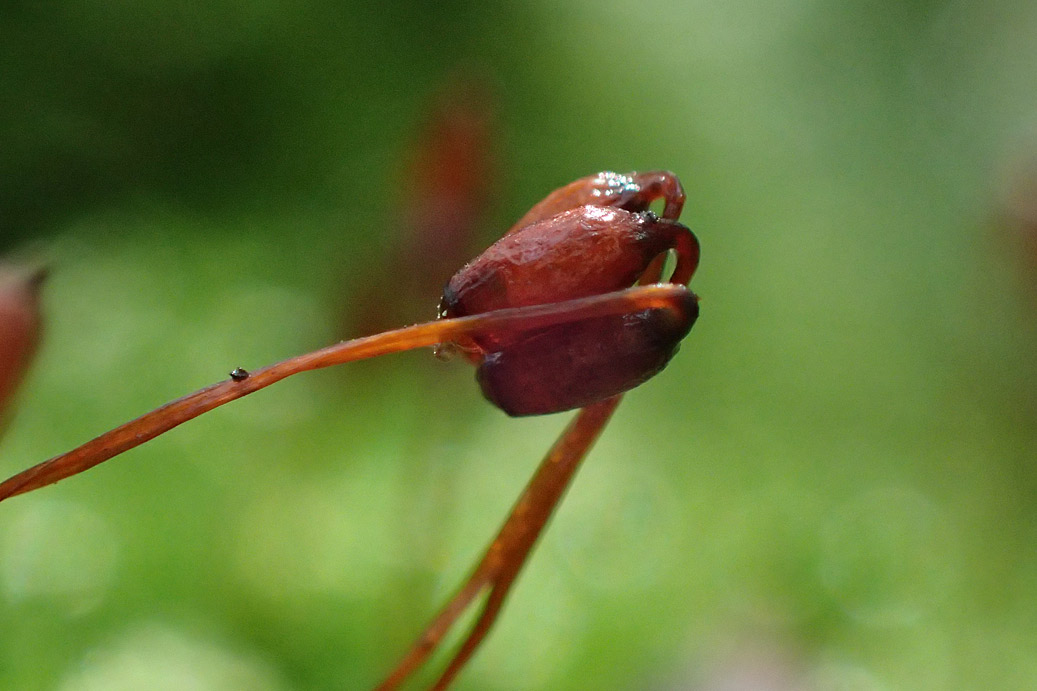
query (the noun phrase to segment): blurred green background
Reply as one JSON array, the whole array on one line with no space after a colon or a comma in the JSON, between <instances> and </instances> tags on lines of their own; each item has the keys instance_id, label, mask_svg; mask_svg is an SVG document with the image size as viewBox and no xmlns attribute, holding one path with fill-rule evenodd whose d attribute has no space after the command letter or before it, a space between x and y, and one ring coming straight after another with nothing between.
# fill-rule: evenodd
<instances>
[{"instance_id":1,"label":"blurred green background","mask_svg":"<svg viewBox=\"0 0 1037 691\"><path fill-rule=\"evenodd\" d=\"M358 314L415 308L395 287L422 269L399 258L417 181L411 165L429 117L454 84L478 84L485 113L488 201L471 246L484 247L550 189L597 170L673 169L690 192L684 219L702 240L701 319L666 372L629 395L594 450L516 587L493 634L458 682L457 689L1029 689L1037 687L1037 47L1037 3L1017 2L485 2L402 3L72 1L5 4L0 14L0 244L11 259L52 265L45 295L46 337L0 449L4 477L240 367L253 368L365 331ZM0 689L362 689L384 675L475 560L568 416L511 420L482 401L467 365L418 352L299 377L197 420L90 473L0 506ZM411 321L433 316L438 295L432 286ZM442 665L441 656L420 678L425 684Z\"/></svg>"}]
</instances>

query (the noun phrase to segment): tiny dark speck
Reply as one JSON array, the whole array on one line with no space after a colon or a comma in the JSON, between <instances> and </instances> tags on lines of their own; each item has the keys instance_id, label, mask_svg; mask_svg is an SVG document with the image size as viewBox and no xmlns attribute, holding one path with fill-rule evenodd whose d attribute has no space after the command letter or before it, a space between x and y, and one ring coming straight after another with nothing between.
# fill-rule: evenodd
<instances>
[{"instance_id":1,"label":"tiny dark speck","mask_svg":"<svg viewBox=\"0 0 1037 691\"><path fill-rule=\"evenodd\" d=\"M236 382L242 381L246 379L250 376L248 371L239 367L234 369L230 374L231 379Z\"/></svg>"}]
</instances>

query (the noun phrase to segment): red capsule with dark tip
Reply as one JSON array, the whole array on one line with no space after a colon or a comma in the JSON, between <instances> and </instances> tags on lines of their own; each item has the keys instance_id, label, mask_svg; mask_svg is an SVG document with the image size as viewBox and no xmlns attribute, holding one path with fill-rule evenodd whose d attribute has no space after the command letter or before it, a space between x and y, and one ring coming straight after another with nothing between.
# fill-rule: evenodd
<instances>
[{"instance_id":1,"label":"red capsule with dark tip","mask_svg":"<svg viewBox=\"0 0 1037 691\"><path fill-rule=\"evenodd\" d=\"M626 289L653 272L663 254L674 249L677 259L671 282L685 284L698 265L699 249L696 238L686 226L646 211L587 204L564 210L508 233L458 272L446 286L440 306L440 317L447 318L478 314L506 308L564 302ZM632 303L630 314L592 318L532 331L506 330L485 334L457 344L478 366L477 377L485 397L512 416L545 414L582 407L634 388L664 368L699 314L696 299L690 292L671 308L644 309ZM549 196L551 210L559 199L582 199L587 186L579 181L576 188ZM625 202L647 205L652 199L640 193ZM619 201L619 195L606 200Z\"/></svg>"}]
</instances>

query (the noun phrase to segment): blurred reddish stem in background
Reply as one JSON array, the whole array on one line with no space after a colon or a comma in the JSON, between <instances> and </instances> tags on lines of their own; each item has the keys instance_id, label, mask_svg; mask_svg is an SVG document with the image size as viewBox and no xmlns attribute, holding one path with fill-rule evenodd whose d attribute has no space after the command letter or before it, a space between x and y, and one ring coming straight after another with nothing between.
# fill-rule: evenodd
<instances>
[{"instance_id":1,"label":"blurred reddish stem in background","mask_svg":"<svg viewBox=\"0 0 1037 691\"><path fill-rule=\"evenodd\" d=\"M1037 156L1032 156L1022 164L1013 166L1008 172L998 191L1000 198L997 211L999 217L998 224L1007 235L1008 246L1007 251L1017 260L1024 284L1023 288L1031 298L1037 299Z\"/></svg>"},{"instance_id":2,"label":"blurred reddish stem in background","mask_svg":"<svg viewBox=\"0 0 1037 691\"><path fill-rule=\"evenodd\" d=\"M40 288L46 273L43 269L29 270L0 264L0 430L3 429L12 397L21 381L36 350L41 332L39 301Z\"/></svg>"},{"instance_id":3,"label":"blurred reddish stem in background","mask_svg":"<svg viewBox=\"0 0 1037 691\"><path fill-rule=\"evenodd\" d=\"M396 188L393 208L398 210L388 227L396 229L391 250L362 283L361 293L349 301L358 308L350 317L349 333L374 333L403 324L424 321L434 314L435 306L428 297L438 295L448 280L479 248L478 235L483 226L494 181L492 97L486 83L467 75L453 79L435 95Z\"/></svg>"}]
</instances>

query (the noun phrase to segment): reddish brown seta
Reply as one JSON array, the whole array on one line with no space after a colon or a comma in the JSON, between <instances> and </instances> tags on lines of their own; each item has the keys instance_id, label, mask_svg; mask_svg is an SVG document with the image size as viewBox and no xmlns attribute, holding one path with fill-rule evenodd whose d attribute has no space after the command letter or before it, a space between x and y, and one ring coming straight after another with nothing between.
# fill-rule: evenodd
<instances>
[{"instance_id":1,"label":"reddish brown seta","mask_svg":"<svg viewBox=\"0 0 1037 691\"><path fill-rule=\"evenodd\" d=\"M426 346L462 350L477 366L477 377L485 397L510 415L535 415L582 408L547 455L470 577L437 615L379 689L396 689L429 657L452 626L480 594L486 593L485 603L472 628L432 688L446 689L485 638L522 566L577 469L619 403L621 394L662 371L698 317L697 298L684 286L697 268L700 247L693 233L677 221L686 198L676 175L662 171L622 175L608 172L583 178L552 192L485 252L458 271L445 287L438 320L349 341L249 372L237 368L228 379L172 402L0 483L0 500L48 485L90 468L203 413L296 373ZM665 283L659 283L666 255L675 254L675 267ZM661 217L648 210L656 199L664 202Z\"/></svg>"}]
</instances>

